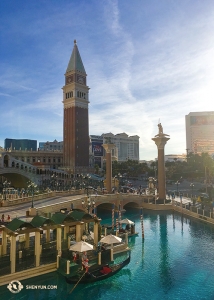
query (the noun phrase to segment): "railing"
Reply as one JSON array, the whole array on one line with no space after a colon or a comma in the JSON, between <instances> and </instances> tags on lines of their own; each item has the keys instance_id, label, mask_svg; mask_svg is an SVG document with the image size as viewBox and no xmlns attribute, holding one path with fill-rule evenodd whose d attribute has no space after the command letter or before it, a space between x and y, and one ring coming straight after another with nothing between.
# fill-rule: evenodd
<instances>
[{"instance_id":1,"label":"railing","mask_svg":"<svg viewBox=\"0 0 214 300\"><path fill-rule=\"evenodd\" d=\"M210 209L205 209L199 208L195 206L186 204L177 203L173 203L173 209L184 214L194 217L198 219L201 219L210 223L213 223L214 225L214 214L212 210Z\"/></svg>"},{"instance_id":2,"label":"railing","mask_svg":"<svg viewBox=\"0 0 214 300\"><path fill-rule=\"evenodd\" d=\"M61 197L69 195L79 195L83 194L83 191L81 190L68 190L66 191L53 191L41 194L35 195L33 197L34 202L40 200L57 196L57 197ZM16 198L10 197L9 197L5 200L3 196L4 195L0 195L0 206L1 206L5 207L10 206L33 201L32 200L32 195L23 195L21 198L20 196Z\"/></svg>"},{"instance_id":3,"label":"railing","mask_svg":"<svg viewBox=\"0 0 214 300\"><path fill-rule=\"evenodd\" d=\"M0 276L7 275L5 274L10 274L11 271L10 266L10 256L11 255L8 254L0 256Z\"/></svg>"}]
</instances>

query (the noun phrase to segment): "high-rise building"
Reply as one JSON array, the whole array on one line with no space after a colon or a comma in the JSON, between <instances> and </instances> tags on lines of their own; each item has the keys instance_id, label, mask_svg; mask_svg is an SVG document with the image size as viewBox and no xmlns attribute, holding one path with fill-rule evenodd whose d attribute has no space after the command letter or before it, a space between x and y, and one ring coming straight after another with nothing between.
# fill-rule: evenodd
<instances>
[{"instance_id":1,"label":"high-rise building","mask_svg":"<svg viewBox=\"0 0 214 300\"><path fill-rule=\"evenodd\" d=\"M117 157L118 155L118 161L127 161L128 159L132 160L136 160L139 161L139 136L135 135L133 136L129 136L125 133L120 133L115 135L111 133L105 133L107 134L102 134L104 142L105 143L110 139L113 144L115 144L116 147L118 152Z\"/></svg>"},{"instance_id":2,"label":"high-rise building","mask_svg":"<svg viewBox=\"0 0 214 300\"><path fill-rule=\"evenodd\" d=\"M25 151L26 150L31 151L36 151L37 149L37 140L23 139L12 139L6 138L4 142L4 147L5 149L16 150L21 150Z\"/></svg>"},{"instance_id":3,"label":"high-rise building","mask_svg":"<svg viewBox=\"0 0 214 300\"><path fill-rule=\"evenodd\" d=\"M213 156L214 152L214 114L213 110L208 112L191 112L187 115L185 116L186 122L186 144L187 152L192 152L196 154L201 154L202 152L206 152Z\"/></svg>"},{"instance_id":4,"label":"high-rise building","mask_svg":"<svg viewBox=\"0 0 214 300\"><path fill-rule=\"evenodd\" d=\"M63 95L64 115L63 138L63 164L65 169L69 169L75 172L79 169L89 166L89 126L88 115L89 93L89 88L87 85L86 79L87 75L84 67L75 39L73 49L67 69L65 75L65 84L63 87Z\"/></svg>"}]
</instances>

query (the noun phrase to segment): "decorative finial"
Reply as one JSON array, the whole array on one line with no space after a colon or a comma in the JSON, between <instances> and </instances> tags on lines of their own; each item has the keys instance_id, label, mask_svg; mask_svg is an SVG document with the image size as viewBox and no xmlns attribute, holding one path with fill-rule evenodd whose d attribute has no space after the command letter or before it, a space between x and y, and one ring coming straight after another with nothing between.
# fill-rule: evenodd
<instances>
[{"instance_id":1,"label":"decorative finial","mask_svg":"<svg viewBox=\"0 0 214 300\"><path fill-rule=\"evenodd\" d=\"M74 41L74 44L76 44L76 38Z\"/></svg>"}]
</instances>

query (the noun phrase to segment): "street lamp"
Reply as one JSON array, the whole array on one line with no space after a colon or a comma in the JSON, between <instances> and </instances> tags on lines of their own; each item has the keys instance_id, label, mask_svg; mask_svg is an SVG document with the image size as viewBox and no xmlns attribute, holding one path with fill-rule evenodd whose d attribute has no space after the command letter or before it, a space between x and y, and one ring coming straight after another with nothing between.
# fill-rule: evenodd
<instances>
[{"instance_id":1,"label":"street lamp","mask_svg":"<svg viewBox=\"0 0 214 300\"><path fill-rule=\"evenodd\" d=\"M28 184L28 190L31 192L32 198L31 208L34 208L34 192L36 191L37 185L33 182L29 181Z\"/></svg>"},{"instance_id":2,"label":"street lamp","mask_svg":"<svg viewBox=\"0 0 214 300\"><path fill-rule=\"evenodd\" d=\"M191 198L193 198L193 192L194 184L192 183L191 182L190 186L192 190Z\"/></svg>"},{"instance_id":3,"label":"street lamp","mask_svg":"<svg viewBox=\"0 0 214 300\"><path fill-rule=\"evenodd\" d=\"M87 201L87 202L86 204L84 200L82 200L82 206L85 208L87 208L89 214L90 211L90 208L93 208L94 210L95 206L95 202L94 198L91 202L90 196L88 196Z\"/></svg>"},{"instance_id":4,"label":"street lamp","mask_svg":"<svg viewBox=\"0 0 214 300\"><path fill-rule=\"evenodd\" d=\"M4 196L4 200L6 200L6 194L7 190L11 184L12 183L6 180L3 184L4 188L4 192L5 192Z\"/></svg>"},{"instance_id":5,"label":"street lamp","mask_svg":"<svg viewBox=\"0 0 214 300\"><path fill-rule=\"evenodd\" d=\"M178 185L181 183L177 180L178 181L174 183L177 185L177 197L178 195Z\"/></svg>"}]
</instances>

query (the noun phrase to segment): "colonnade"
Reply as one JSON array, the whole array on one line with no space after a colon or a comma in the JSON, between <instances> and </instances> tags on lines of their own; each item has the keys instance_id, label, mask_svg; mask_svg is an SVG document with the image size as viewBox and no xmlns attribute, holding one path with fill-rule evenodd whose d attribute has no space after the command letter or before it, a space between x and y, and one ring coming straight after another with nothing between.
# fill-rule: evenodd
<instances>
[{"instance_id":1,"label":"colonnade","mask_svg":"<svg viewBox=\"0 0 214 300\"><path fill-rule=\"evenodd\" d=\"M9 236L9 245L10 267L10 272L11 274L16 272L16 260L18 250L19 252L19 258L22 258L22 250L19 250L19 245L17 248L17 241L20 235L24 235L24 249L29 248L30 244L30 235L35 236L34 247L35 263L35 267L40 266L40 259L42 251L41 236L41 232L44 234L45 231L45 239L46 243L50 243L51 239L50 233L52 229L56 229L56 251L60 254L62 247L62 241L67 241L67 248L70 249L70 238L68 235L70 226L75 226L75 238L77 243L82 240L83 233L86 228L86 222L74 222L77 224L71 223L56 225L52 225L48 227L48 225L41 228L31 228L17 231L13 232L2 226L0 230L2 230L2 235L0 247L0 257L7 255L8 238ZM97 247L98 243L98 234L99 220L96 222L94 222L94 247Z\"/></svg>"}]
</instances>

